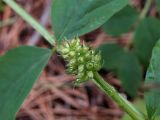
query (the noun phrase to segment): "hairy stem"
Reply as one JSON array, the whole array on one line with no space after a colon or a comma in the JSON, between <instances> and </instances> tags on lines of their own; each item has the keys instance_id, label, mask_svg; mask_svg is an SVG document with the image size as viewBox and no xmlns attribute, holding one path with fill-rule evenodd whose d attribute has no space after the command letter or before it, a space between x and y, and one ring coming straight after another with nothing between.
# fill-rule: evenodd
<instances>
[{"instance_id":1,"label":"hairy stem","mask_svg":"<svg viewBox=\"0 0 160 120\"><path fill-rule=\"evenodd\" d=\"M93 82L103 91L115 101L122 109L126 112L135 120L145 120L145 118L142 113L141 113L132 106L132 104L123 97L111 86L106 82L104 80L96 71L94 74L94 78Z\"/></svg>"},{"instance_id":2,"label":"hairy stem","mask_svg":"<svg viewBox=\"0 0 160 120\"><path fill-rule=\"evenodd\" d=\"M140 15L140 18L141 20L145 18L147 14L147 13L149 10L152 3L152 0L146 0L145 6L144 7Z\"/></svg>"},{"instance_id":3,"label":"hairy stem","mask_svg":"<svg viewBox=\"0 0 160 120\"><path fill-rule=\"evenodd\" d=\"M53 45L55 41L54 36L53 36L41 25L30 15L21 7L13 0L2 0L7 4L18 14L27 22L37 31L52 45Z\"/></svg>"}]
</instances>

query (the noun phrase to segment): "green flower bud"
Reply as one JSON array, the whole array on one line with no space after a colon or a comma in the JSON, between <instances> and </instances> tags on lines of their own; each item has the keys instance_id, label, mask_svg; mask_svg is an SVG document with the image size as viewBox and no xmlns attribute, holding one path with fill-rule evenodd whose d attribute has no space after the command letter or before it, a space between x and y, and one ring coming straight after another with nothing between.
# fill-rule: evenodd
<instances>
[{"instance_id":1,"label":"green flower bud","mask_svg":"<svg viewBox=\"0 0 160 120\"><path fill-rule=\"evenodd\" d=\"M81 72L85 71L84 70L84 65L79 65L78 67L78 71Z\"/></svg>"},{"instance_id":2,"label":"green flower bud","mask_svg":"<svg viewBox=\"0 0 160 120\"><path fill-rule=\"evenodd\" d=\"M70 51L66 48L62 50L63 55L64 54L66 54Z\"/></svg>"},{"instance_id":3,"label":"green flower bud","mask_svg":"<svg viewBox=\"0 0 160 120\"><path fill-rule=\"evenodd\" d=\"M70 57L74 57L75 56L75 52L74 51L70 51L69 54Z\"/></svg>"},{"instance_id":4,"label":"green flower bud","mask_svg":"<svg viewBox=\"0 0 160 120\"><path fill-rule=\"evenodd\" d=\"M89 70L95 69L92 67L94 67L93 63L90 62L86 64L86 68Z\"/></svg>"},{"instance_id":5,"label":"green flower bud","mask_svg":"<svg viewBox=\"0 0 160 120\"><path fill-rule=\"evenodd\" d=\"M72 64L76 64L77 61L75 59L71 59L73 60L70 60L71 65Z\"/></svg>"},{"instance_id":6,"label":"green flower bud","mask_svg":"<svg viewBox=\"0 0 160 120\"><path fill-rule=\"evenodd\" d=\"M77 59L78 63L83 63L84 61L83 57L80 57Z\"/></svg>"},{"instance_id":7,"label":"green flower bud","mask_svg":"<svg viewBox=\"0 0 160 120\"><path fill-rule=\"evenodd\" d=\"M94 72L99 71L101 68L101 57L100 53L97 53L93 50L83 44L82 46L80 43L80 39L77 38L70 41L65 42L61 45L57 47L57 50L66 61L68 62L67 67L68 68L67 71L72 74L75 75L76 75L77 80L77 84L80 83L81 83L90 79L94 79Z\"/></svg>"},{"instance_id":8,"label":"green flower bud","mask_svg":"<svg viewBox=\"0 0 160 120\"><path fill-rule=\"evenodd\" d=\"M87 72L88 78L93 79L94 76L92 71L88 71L90 72Z\"/></svg>"}]
</instances>

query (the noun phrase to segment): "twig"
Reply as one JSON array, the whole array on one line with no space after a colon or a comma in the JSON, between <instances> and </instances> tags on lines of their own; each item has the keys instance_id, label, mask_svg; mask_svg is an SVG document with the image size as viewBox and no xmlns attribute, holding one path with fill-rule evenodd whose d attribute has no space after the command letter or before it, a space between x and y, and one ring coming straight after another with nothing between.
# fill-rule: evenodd
<instances>
[{"instance_id":1,"label":"twig","mask_svg":"<svg viewBox=\"0 0 160 120\"><path fill-rule=\"evenodd\" d=\"M48 22L50 13L50 7L51 1L49 0L45 2L47 3L45 4L47 4L44 10L41 18L40 19L40 24L44 26L46 26ZM34 33L30 39L29 40L27 44L33 46L38 43L38 42L40 39L40 34L36 32L34 32Z\"/></svg>"}]
</instances>

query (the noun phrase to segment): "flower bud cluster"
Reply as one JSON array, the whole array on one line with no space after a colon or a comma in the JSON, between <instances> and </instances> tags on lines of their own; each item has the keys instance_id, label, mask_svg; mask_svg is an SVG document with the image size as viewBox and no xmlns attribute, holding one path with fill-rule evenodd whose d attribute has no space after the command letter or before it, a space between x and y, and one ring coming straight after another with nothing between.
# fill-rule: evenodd
<instances>
[{"instance_id":1,"label":"flower bud cluster","mask_svg":"<svg viewBox=\"0 0 160 120\"><path fill-rule=\"evenodd\" d=\"M82 45L80 44L80 40L77 38L70 41L68 41L59 46L58 46L57 50L66 61L68 62L67 67L67 71L71 74L76 75L77 80L76 82L80 83L86 81L90 79L93 79L94 76L94 72L99 71L101 68L101 57L100 53L96 53L95 51L84 45Z\"/></svg>"}]
</instances>

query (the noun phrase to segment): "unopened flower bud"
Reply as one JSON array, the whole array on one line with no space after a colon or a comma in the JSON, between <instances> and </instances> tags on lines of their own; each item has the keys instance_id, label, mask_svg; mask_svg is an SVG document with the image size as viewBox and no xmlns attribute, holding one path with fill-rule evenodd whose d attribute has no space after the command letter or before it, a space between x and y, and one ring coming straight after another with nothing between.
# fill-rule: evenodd
<instances>
[{"instance_id":1,"label":"unopened flower bud","mask_svg":"<svg viewBox=\"0 0 160 120\"><path fill-rule=\"evenodd\" d=\"M80 40L77 38L70 41L64 42L62 45L58 46L57 50L68 63L67 65L68 69L67 69L70 74L76 75L77 80L77 84L80 83L81 83L90 79L94 79L94 72L99 71L101 68L101 58L100 53L97 53L93 50L83 44L83 45L80 44Z\"/></svg>"}]
</instances>

